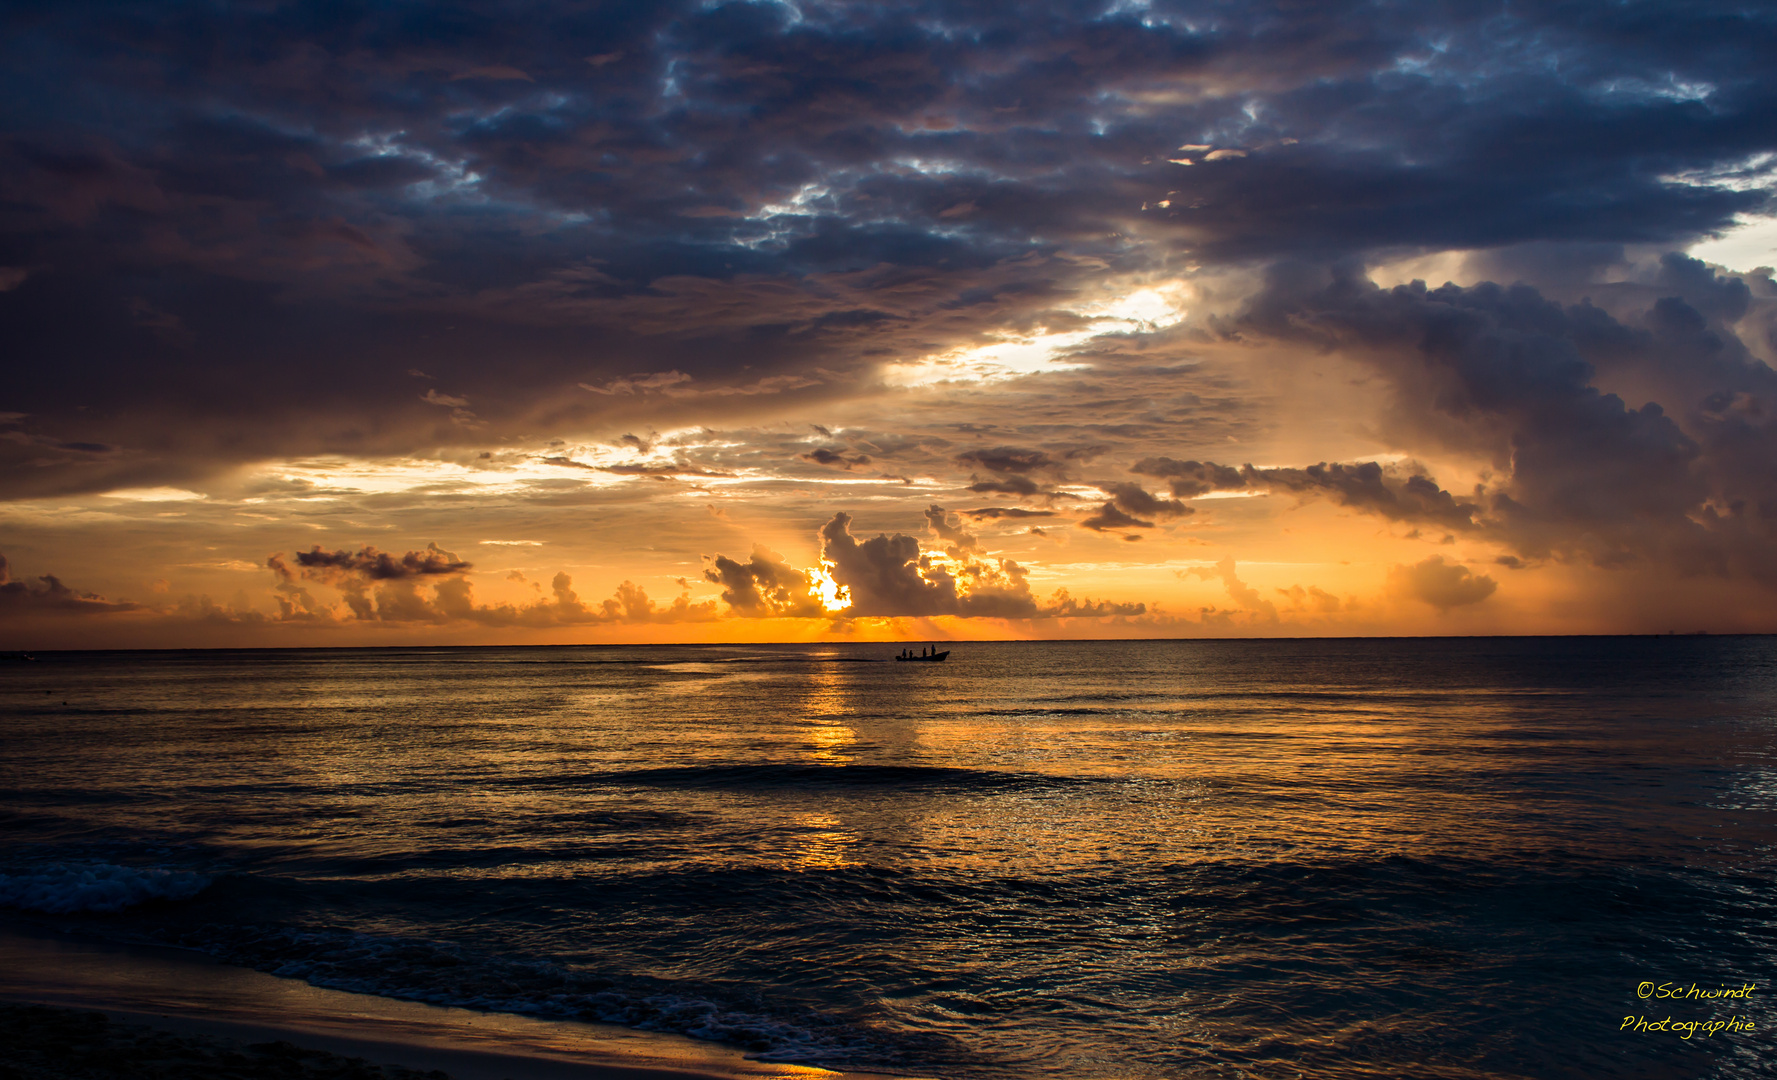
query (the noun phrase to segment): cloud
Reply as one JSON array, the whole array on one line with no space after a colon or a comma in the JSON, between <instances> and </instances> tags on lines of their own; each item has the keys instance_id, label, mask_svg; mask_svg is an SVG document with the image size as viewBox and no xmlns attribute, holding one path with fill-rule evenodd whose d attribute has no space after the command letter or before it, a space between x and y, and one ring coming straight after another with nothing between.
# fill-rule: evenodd
<instances>
[{"instance_id":1,"label":"cloud","mask_svg":"<svg viewBox=\"0 0 1777 1080\"><path fill-rule=\"evenodd\" d=\"M437 405L456 408L466 407L469 403L468 399L440 393L435 389L428 389L426 393L421 396L420 400Z\"/></svg>"},{"instance_id":2,"label":"cloud","mask_svg":"<svg viewBox=\"0 0 1777 1080\"><path fill-rule=\"evenodd\" d=\"M789 565L781 555L761 545L755 545L750 559L744 564L718 554L708 557L710 564L703 572L704 579L723 586L721 599L734 613L745 616L776 617L816 617L824 614L825 610L808 574Z\"/></svg>"},{"instance_id":3,"label":"cloud","mask_svg":"<svg viewBox=\"0 0 1777 1080\"><path fill-rule=\"evenodd\" d=\"M459 72L451 77L452 81L467 79L514 80L534 83L536 80L522 70L506 65L488 65Z\"/></svg>"},{"instance_id":4,"label":"cloud","mask_svg":"<svg viewBox=\"0 0 1777 1080\"><path fill-rule=\"evenodd\" d=\"M102 615L139 610L140 605L125 601L109 601L96 594L70 588L54 575L47 574L37 578L42 584L33 586L25 582L12 579L8 560L0 554L0 617L9 618L74 615L79 616Z\"/></svg>"},{"instance_id":5,"label":"cloud","mask_svg":"<svg viewBox=\"0 0 1777 1080\"><path fill-rule=\"evenodd\" d=\"M1309 611L1320 614L1332 614L1342 610L1342 602L1339 597L1316 586L1304 587L1298 584L1286 589L1278 588L1276 592L1290 601L1292 609ZM1349 603L1343 606L1349 610Z\"/></svg>"},{"instance_id":6,"label":"cloud","mask_svg":"<svg viewBox=\"0 0 1777 1080\"><path fill-rule=\"evenodd\" d=\"M1135 528L1154 528L1155 522L1135 518L1118 507L1114 501L1106 501L1099 510L1080 522L1081 527L1100 532L1115 531L1122 531Z\"/></svg>"},{"instance_id":7,"label":"cloud","mask_svg":"<svg viewBox=\"0 0 1777 1080\"><path fill-rule=\"evenodd\" d=\"M983 507L974 509L966 509L957 511L961 516L981 520L1008 519L1021 519L1037 517L1054 517L1056 512L1048 510L1035 510L1013 507Z\"/></svg>"},{"instance_id":8,"label":"cloud","mask_svg":"<svg viewBox=\"0 0 1777 1080\"><path fill-rule=\"evenodd\" d=\"M978 539L954 522L954 517L943 508L934 504L928 507L924 514L929 528L944 546L946 553L956 559L965 558L967 554L981 551Z\"/></svg>"},{"instance_id":9,"label":"cloud","mask_svg":"<svg viewBox=\"0 0 1777 1080\"><path fill-rule=\"evenodd\" d=\"M1160 519L1184 517L1195 513L1194 508L1180 501L1157 498L1135 483L1111 482L1097 485L1113 497L1098 512L1083 520L1080 526L1097 531L1119 531L1131 528L1153 528L1156 522L1143 520L1134 515L1144 515Z\"/></svg>"},{"instance_id":10,"label":"cloud","mask_svg":"<svg viewBox=\"0 0 1777 1080\"><path fill-rule=\"evenodd\" d=\"M1377 462L1364 462L1353 465L1321 463L1303 468L1244 469L1243 477L1251 487L1266 487L1272 490L1327 496L1342 505L1398 521L1432 524L1455 530L1471 530L1480 507L1472 502L1461 502L1423 474L1391 475Z\"/></svg>"},{"instance_id":11,"label":"cloud","mask_svg":"<svg viewBox=\"0 0 1777 1080\"><path fill-rule=\"evenodd\" d=\"M1012 476L993 480L978 480L968 485L967 490L980 494L999 494L1021 496L1036 495L1041 489L1037 482L1027 477L1019 476Z\"/></svg>"},{"instance_id":12,"label":"cloud","mask_svg":"<svg viewBox=\"0 0 1777 1080\"><path fill-rule=\"evenodd\" d=\"M867 454L858 454L848 459L842 452L823 448L818 448L805 454L799 455L800 459L823 465L834 466L850 471L860 465L869 464L872 459Z\"/></svg>"},{"instance_id":13,"label":"cloud","mask_svg":"<svg viewBox=\"0 0 1777 1080\"><path fill-rule=\"evenodd\" d=\"M1140 459L1130 471L1167 479L1175 496L1193 498L1214 492L1233 491L1283 492L1330 497L1340 505L1399 521L1437 525L1456 530L1472 529L1482 507L1472 500L1460 500L1411 466L1386 466L1374 461L1351 464L1323 462L1301 468L1256 468L1248 464L1238 468L1213 462L1179 461L1164 456Z\"/></svg>"},{"instance_id":14,"label":"cloud","mask_svg":"<svg viewBox=\"0 0 1777 1080\"><path fill-rule=\"evenodd\" d=\"M1128 616L1145 613L1146 605L1072 598L1062 589L1045 606L1031 594L1027 568L1007 558L978 558L972 555L974 539L948 524L944 509L934 506L927 510L927 522L950 548L944 555L922 551L918 538L896 532L860 540L851 534L851 516L838 512L820 529L822 574L829 577L844 607L830 613L839 618L956 616L1019 619ZM746 565L720 555L710 556L705 578L724 586L723 600L738 614L814 614L828 609L811 604L815 573L790 568L774 553L758 546Z\"/></svg>"},{"instance_id":15,"label":"cloud","mask_svg":"<svg viewBox=\"0 0 1777 1080\"><path fill-rule=\"evenodd\" d=\"M650 464L595 465L578 461L561 455L553 455L538 458L539 463L562 467L575 468L612 475L646 477L665 479L683 476L706 477L733 477L734 473L727 471L707 468L682 462Z\"/></svg>"},{"instance_id":16,"label":"cloud","mask_svg":"<svg viewBox=\"0 0 1777 1080\"><path fill-rule=\"evenodd\" d=\"M1650 560L1683 573L1740 576L1777 588L1777 571L1763 554L1777 537L1777 410L1777 377L1720 319L1743 317L1751 302L1740 280L1717 276L1687 259L1667 257L1655 287L1687 289L1700 307L1678 296L1660 297L1642 311L1638 326L1587 302L1563 305L1524 285L1427 288L1419 282L1385 290L1354 274L1273 271L1271 289L1254 300L1243 323L1247 331L1313 342L1384 375L1393 395L1381 420L1389 437L1439 453L1481 455L1497 473L1488 487L1456 497L1425 476L1391 477L1376 464L1242 471L1247 483L1330 494L1344 504L1402 521L1422 521L1494 537L1525 558L1582 558L1606 568ZM1636 407L1598 385L1605 380L1663 397Z\"/></svg>"},{"instance_id":17,"label":"cloud","mask_svg":"<svg viewBox=\"0 0 1777 1080\"><path fill-rule=\"evenodd\" d=\"M1209 580L1221 580L1230 598L1256 621L1273 624L1280 620L1275 603L1265 599L1259 591L1237 577L1235 560L1230 556L1221 560L1212 568L1193 568L1188 573L1193 576Z\"/></svg>"},{"instance_id":18,"label":"cloud","mask_svg":"<svg viewBox=\"0 0 1777 1080\"><path fill-rule=\"evenodd\" d=\"M371 581L398 580L417 577L457 574L470 570L473 564L459 559L456 555L429 544L425 551L410 551L398 557L369 545L355 552L347 550L325 552L318 546L307 552L298 552L295 556L298 566L322 579L341 573L359 575Z\"/></svg>"},{"instance_id":19,"label":"cloud","mask_svg":"<svg viewBox=\"0 0 1777 1080\"><path fill-rule=\"evenodd\" d=\"M981 479L978 473L971 473L968 490L976 493L1032 496L1049 490L1038 478L1046 476L1052 481L1064 478L1061 462L1054 460L1046 451L1008 446L1001 446L989 449L968 451L954 457L955 463L964 468L984 470L993 475L990 479Z\"/></svg>"},{"instance_id":20,"label":"cloud","mask_svg":"<svg viewBox=\"0 0 1777 1080\"><path fill-rule=\"evenodd\" d=\"M1107 277L1178 273L1180 251L1207 274L1284 260L1324 263L1381 252L1497 249L1530 243L1681 245L1770 204L1751 162L1769 150L1768 28L1754 12L1692 5L1662 8L1663 34L1642 33L1640 10L1513 10L1252 4L1205 21L1056 6L1037 19L983 5L933 21L918 4L853 5L793 19L780 8L674 3L596 13L538 10L517 21L495 4L455 5L449 27L405 21L392 11L292 21L280 7L219 8L179 22L50 9L0 48L22 85L64 87L51 101L22 98L0 150L0 199L8 206L9 266L33 268L27 284L0 293L0 334L32 378L14 389L42 438L143 448L141 485L340 446L389 455L478 442L488 430L545 431L623 422L634 408L740 416L791 390L824 401L879 385L882 366L1063 327ZM7 493L84 490L104 480L74 461L23 469L24 453L0 466ZM415 364L478 408L444 430L399 384ZM984 490L1035 496L1048 476L979 466ZM244 377L244 355L259 370L305 371L300 381ZM1042 439L1041 429L1008 425L996 439Z\"/></svg>"},{"instance_id":21,"label":"cloud","mask_svg":"<svg viewBox=\"0 0 1777 1080\"><path fill-rule=\"evenodd\" d=\"M1193 460L1181 461L1162 456L1142 458L1130 468L1134 473L1167 479L1172 493L1179 498L1190 498L1216 491L1239 491L1249 488L1249 480L1239 469L1210 462L1201 462Z\"/></svg>"},{"instance_id":22,"label":"cloud","mask_svg":"<svg viewBox=\"0 0 1777 1080\"><path fill-rule=\"evenodd\" d=\"M1650 35L1645 7L1235 4L1207 21L1134 5L930 9L898 2L813 8L687 2L511 12L474 0L422 25L392 8L294 19L282 5L221 5L168 21L133 0L99 10L43 5L0 52L17 85L57 91L17 96L0 149L7 269L0 271L0 335L16 370L5 408L26 415L0 432L0 499L31 515L104 491L179 487L211 496L185 523L211 540L272 514L302 520L332 549L362 535L438 535L441 516L476 514L475 535L532 535L537 521L592 523L551 543L601 544L618 532L672 531L674 485L609 480L720 477L726 506L786 521L809 491L904 477L857 496L907 529L930 503L1080 504L1088 527L1127 537L1181 523L1261 529L1275 502L1188 503L1207 494L1270 492L1461 537L1479 560L1505 552L1548 575L1570 563L1777 584L1772 374L1777 295L1768 275L1727 275L1664 251L1770 209L1771 26L1753 8L1668 4ZM229 502L240 476L274 470L311 475L304 504ZM476 454L475 476L401 491L329 484L321 472L439 476ZM1376 288L1363 267L1419 260L1465 284L1435 287ZM617 466L564 446L609 446L626 429L675 449ZM992 533L1019 508L985 505L944 528ZM993 383L956 357L1017 356ZM921 556L969 588L942 538ZM430 606L447 574L405 578ZM697 537L651 571L720 544ZM708 447L676 455L683 432L708 432ZM927 367L949 374L915 386L898 376ZM843 435L804 441L813 419ZM977 550L966 564L1010 576ZM860 427L889 414L892 435Z\"/></svg>"},{"instance_id":23,"label":"cloud","mask_svg":"<svg viewBox=\"0 0 1777 1080\"><path fill-rule=\"evenodd\" d=\"M1456 607L1477 604L1487 599L1497 590L1497 582L1489 576L1475 574L1466 566L1446 562L1442 555L1434 555L1412 565L1395 565L1388 573L1388 589L1393 595L1422 601L1444 612Z\"/></svg>"},{"instance_id":24,"label":"cloud","mask_svg":"<svg viewBox=\"0 0 1777 1080\"><path fill-rule=\"evenodd\" d=\"M550 596L527 605L477 603L467 574L472 565L432 544L424 552L409 552L399 558L374 549L298 552L294 568L279 553L268 557L266 565L275 574L274 595L279 610L275 620L288 623L331 624L354 621L387 624L474 624L489 627L540 627L611 624L706 622L720 617L714 601L692 602L686 591L664 607L650 599L645 589L626 579L609 598L594 606L581 601L568 574L559 571L552 579ZM338 590L347 610L342 614L313 594L303 582L320 582ZM430 594L421 589L426 583L432 586Z\"/></svg>"},{"instance_id":25,"label":"cloud","mask_svg":"<svg viewBox=\"0 0 1777 1080\"><path fill-rule=\"evenodd\" d=\"M1019 475L1055 471L1059 465L1044 451L1003 446L987 450L969 451L956 456L957 463L965 467L979 467L1000 475Z\"/></svg>"},{"instance_id":26,"label":"cloud","mask_svg":"<svg viewBox=\"0 0 1777 1080\"><path fill-rule=\"evenodd\" d=\"M658 391L669 394L679 394L685 391L674 389L692 381L692 376L674 370L614 379L603 386L599 386L584 382L578 384L581 388L603 395L635 395Z\"/></svg>"}]
</instances>

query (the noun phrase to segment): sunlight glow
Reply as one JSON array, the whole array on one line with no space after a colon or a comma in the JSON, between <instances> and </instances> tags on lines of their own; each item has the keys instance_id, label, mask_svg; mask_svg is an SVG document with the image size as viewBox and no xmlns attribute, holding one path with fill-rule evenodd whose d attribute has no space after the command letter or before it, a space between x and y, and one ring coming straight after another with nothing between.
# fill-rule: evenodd
<instances>
[{"instance_id":1,"label":"sunlight glow","mask_svg":"<svg viewBox=\"0 0 1777 1080\"><path fill-rule=\"evenodd\" d=\"M163 502L205 500L205 495L187 490L163 486L151 488L125 489L102 493L100 497L142 502Z\"/></svg>"},{"instance_id":2,"label":"sunlight glow","mask_svg":"<svg viewBox=\"0 0 1777 1080\"><path fill-rule=\"evenodd\" d=\"M834 568L831 563L824 563L818 568L810 571L811 592L819 598L824 609L829 612L839 612L852 605L848 587L837 584L832 575Z\"/></svg>"},{"instance_id":3,"label":"sunlight glow","mask_svg":"<svg viewBox=\"0 0 1777 1080\"><path fill-rule=\"evenodd\" d=\"M1736 220L1736 227L1723 233L1720 237L1700 242L1691 246L1687 253L1696 258L1745 273L1760 267L1777 266L1777 217L1741 217Z\"/></svg>"},{"instance_id":4,"label":"sunlight glow","mask_svg":"<svg viewBox=\"0 0 1777 1080\"><path fill-rule=\"evenodd\" d=\"M1029 335L1006 335L992 344L929 355L913 362L890 365L885 378L890 385L913 388L944 383L984 383L1080 369L1090 366L1065 360L1065 353L1103 335L1119 333L1149 333L1177 324L1185 315L1186 286L1176 283L1168 287L1145 287L1102 302L1084 305L1072 313L1091 321L1087 329L1051 333L1044 327Z\"/></svg>"}]
</instances>

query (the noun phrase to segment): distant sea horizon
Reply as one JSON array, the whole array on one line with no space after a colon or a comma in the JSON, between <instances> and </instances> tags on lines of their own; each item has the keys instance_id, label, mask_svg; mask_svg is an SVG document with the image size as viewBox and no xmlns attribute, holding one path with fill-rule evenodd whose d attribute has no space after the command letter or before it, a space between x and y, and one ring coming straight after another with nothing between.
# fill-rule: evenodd
<instances>
[{"instance_id":1,"label":"distant sea horizon","mask_svg":"<svg viewBox=\"0 0 1777 1080\"><path fill-rule=\"evenodd\" d=\"M881 646L930 644L1013 643L1063 644L1088 643L1387 641L1637 639L1683 637L1759 638L1777 637L1777 631L1751 631L1672 630L1661 632L1538 634L1326 634L1231 636L1074 637L971 637L837 638L655 642L645 641L545 643L464 642L429 642L421 640L375 644L308 644L152 646L72 648L57 647L0 649L0 654L73 653L251 652L267 651L411 649L418 648L462 649L689 648L744 646L774 647Z\"/></svg>"}]
</instances>

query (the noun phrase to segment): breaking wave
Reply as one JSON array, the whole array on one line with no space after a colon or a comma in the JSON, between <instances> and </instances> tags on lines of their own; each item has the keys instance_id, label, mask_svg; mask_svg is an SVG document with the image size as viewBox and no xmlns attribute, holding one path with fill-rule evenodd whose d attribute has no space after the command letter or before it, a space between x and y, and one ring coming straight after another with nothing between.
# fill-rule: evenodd
<instances>
[{"instance_id":1,"label":"breaking wave","mask_svg":"<svg viewBox=\"0 0 1777 1080\"><path fill-rule=\"evenodd\" d=\"M209 886L211 878L186 871L152 867L142 868L103 863L54 863L16 874L0 873L0 906L52 914L84 912L113 913L153 901L177 901L192 898Z\"/></svg>"}]
</instances>

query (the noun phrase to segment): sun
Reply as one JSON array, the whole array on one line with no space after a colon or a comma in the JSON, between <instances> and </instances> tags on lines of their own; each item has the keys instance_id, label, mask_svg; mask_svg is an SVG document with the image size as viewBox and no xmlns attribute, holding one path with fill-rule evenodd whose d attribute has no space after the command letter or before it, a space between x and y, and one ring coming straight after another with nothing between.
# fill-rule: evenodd
<instances>
[{"instance_id":1,"label":"sun","mask_svg":"<svg viewBox=\"0 0 1777 1080\"><path fill-rule=\"evenodd\" d=\"M846 609L851 603L848 587L838 584L832 576L833 564L823 563L820 567L809 572L810 592L819 599L826 612L837 612Z\"/></svg>"}]
</instances>

